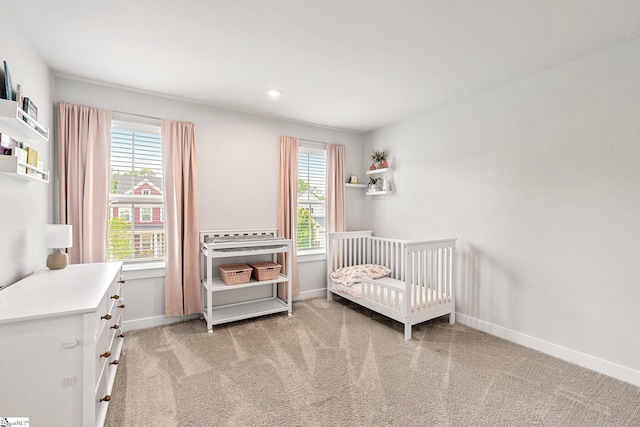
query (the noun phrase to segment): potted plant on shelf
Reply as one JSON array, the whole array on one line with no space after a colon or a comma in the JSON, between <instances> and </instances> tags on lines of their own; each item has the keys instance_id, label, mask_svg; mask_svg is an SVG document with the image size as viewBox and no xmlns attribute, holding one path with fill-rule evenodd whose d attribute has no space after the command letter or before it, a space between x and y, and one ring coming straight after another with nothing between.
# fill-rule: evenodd
<instances>
[{"instance_id":1,"label":"potted plant on shelf","mask_svg":"<svg viewBox=\"0 0 640 427\"><path fill-rule=\"evenodd\" d=\"M381 178L377 178L371 177L369 179L369 183L368 185L369 191L377 191L378 187L378 182L380 182Z\"/></svg>"},{"instance_id":2,"label":"potted plant on shelf","mask_svg":"<svg viewBox=\"0 0 640 427\"><path fill-rule=\"evenodd\" d=\"M378 168L385 168L389 165L388 164L386 160L386 154L384 151L380 150L374 150L372 153L371 158L373 162L370 168L370 170L374 170Z\"/></svg>"}]
</instances>

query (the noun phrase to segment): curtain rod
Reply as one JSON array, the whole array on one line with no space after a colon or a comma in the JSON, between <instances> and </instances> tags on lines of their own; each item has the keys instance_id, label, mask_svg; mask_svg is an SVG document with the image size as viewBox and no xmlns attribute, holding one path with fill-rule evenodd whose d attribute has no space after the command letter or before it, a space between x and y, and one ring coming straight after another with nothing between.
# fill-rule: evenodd
<instances>
[{"instance_id":1,"label":"curtain rod","mask_svg":"<svg viewBox=\"0 0 640 427\"><path fill-rule=\"evenodd\" d=\"M313 143L324 144L328 144L324 141L319 141L307 139L301 138L299 138L299 141L311 142Z\"/></svg>"},{"instance_id":2,"label":"curtain rod","mask_svg":"<svg viewBox=\"0 0 640 427\"><path fill-rule=\"evenodd\" d=\"M136 116L151 119L158 120L162 120L162 118L151 116L146 115L138 114L127 112L115 110L112 110L112 112L128 115Z\"/></svg>"}]
</instances>

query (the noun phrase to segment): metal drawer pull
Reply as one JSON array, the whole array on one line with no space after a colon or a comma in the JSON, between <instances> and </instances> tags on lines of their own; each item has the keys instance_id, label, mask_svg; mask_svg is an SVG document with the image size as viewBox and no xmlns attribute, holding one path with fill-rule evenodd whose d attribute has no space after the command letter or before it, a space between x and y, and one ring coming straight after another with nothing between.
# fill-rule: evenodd
<instances>
[{"instance_id":1,"label":"metal drawer pull","mask_svg":"<svg viewBox=\"0 0 640 427\"><path fill-rule=\"evenodd\" d=\"M105 395L104 397L100 399L100 402L107 401L105 402L109 402L111 399L111 395Z\"/></svg>"},{"instance_id":2,"label":"metal drawer pull","mask_svg":"<svg viewBox=\"0 0 640 427\"><path fill-rule=\"evenodd\" d=\"M125 304L120 304L118 307L122 309L125 308Z\"/></svg>"},{"instance_id":3,"label":"metal drawer pull","mask_svg":"<svg viewBox=\"0 0 640 427\"><path fill-rule=\"evenodd\" d=\"M117 324L113 324L115 325L111 326L111 329L119 329L120 326Z\"/></svg>"},{"instance_id":4,"label":"metal drawer pull","mask_svg":"<svg viewBox=\"0 0 640 427\"><path fill-rule=\"evenodd\" d=\"M121 333L119 336L120 338L124 338L125 337L125 333Z\"/></svg>"},{"instance_id":5,"label":"metal drawer pull","mask_svg":"<svg viewBox=\"0 0 640 427\"><path fill-rule=\"evenodd\" d=\"M112 316L111 314L107 314L103 316L102 315L101 319L109 320L113 317Z\"/></svg>"},{"instance_id":6,"label":"metal drawer pull","mask_svg":"<svg viewBox=\"0 0 640 427\"><path fill-rule=\"evenodd\" d=\"M120 279L118 282L118 283L123 284L125 283L125 280L124 279Z\"/></svg>"},{"instance_id":7,"label":"metal drawer pull","mask_svg":"<svg viewBox=\"0 0 640 427\"><path fill-rule=\"evenodd\" d=\"M102 358L102 357L107 358L111 356L111 352L110 351L107 351L99 356Z\"/></svg>"},{"instance_id":8,"label":"metal drawer pull","mask_svg":"<svg viewBox=\"0 0 640 427\"><path fill-rule=\"evenodd\" d=\"M113 299L120 299L120 295L116 294L115 293L114 295L110 297Z\"/></svg>"},{"instance_id":9,"label":"metal drawer pull","mask_svg":"<svg viewBox=\"0 0 640 427\"><path fill-rule=\"evenodd\" d=\"M119 361L117 358L115 361L114 359L111 363L110 361L110 365L118 365Z\"/></svg>"}]
</instances>

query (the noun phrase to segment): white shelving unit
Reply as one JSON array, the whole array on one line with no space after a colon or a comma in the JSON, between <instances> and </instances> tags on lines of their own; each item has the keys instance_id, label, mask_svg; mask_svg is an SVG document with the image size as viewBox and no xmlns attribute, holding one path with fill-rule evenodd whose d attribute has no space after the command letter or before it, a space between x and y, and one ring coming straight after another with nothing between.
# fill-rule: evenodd
<instances>
[{"instance_id":1,"label":"white shelving unit","mask_svg":"<svg viewBox=\"0 0 640 427\"><path fill-rule=\"evenodd\" d=\"M47 142L49 138L49 130L43 126L19 107L16 101L0 99L0 133L6 134L15 140L28 143L39 142ZM49 171L38 168L25 162L19 161L17 157L5 155L0 155L0 173L6 176L10 176L25 181L35 181L49 183Z\"/></svg>"},{"instance_id":2,"label":"white shelving unit","mask_svg":"<svg viewBox=\"0 0 640 427\"><path fill-rule=\"evenodd\" d=\"M275 263L279 253L291 254L292 243L290 239L276 238L277 229L264 229L262 230L216 231L200 231L201 280L203 296L203 316L207 323L207 329L210 334L214 325L282 312L292 313L292 298L291 265L289 264L286 272L273 280L258 281L251 279L249 283L234 285L226 285L217 275L217 266L214 273L214 260L228 258L246 258L249 263L252 257L270 255ZM237 290L266 286L271 287L271 296L267 298L258 298L230 304L215 305L215 294L222 292L233 292ZM279 298L277 293L280 282L287 285L287 300Z\"/></svg>"},{"instance_id":3,"label":"white shelving unit","mask_svg":"<svg viewBox=\"0 0 640 427\"><path fill-rule=\"evenodd\" d=\"M390 168L383 168L381 169L370 170L365 173L368 175L392 175L394 169ZM386 195L393 194L393 190L391 187L387 190L377 190L373 191L369 190L364 194L372 196L382 195Z\"/></svg>"},{"instance_id":4,"label":"white shelving unit","mask_svg":"<svg viewBox=\"0 0 640 427\"><path fill-rule=\"evenodd\" d=\"M33 181L49 183L49 171L38 168L25 162L19 161L17 157L6 155L0 155L0 172L4 175L20 179L26 181Z\"/></svg>"},{"instance_id":5,"label":"white shelving unit","mask_svg":"<svg viewBox=\"0 0 640 427\"><path fill-rule=\"evenodd\" d=\"M27 142L42 141L49 141L49 130L38 122L19 107L16 101L0 99L0 132L9 134L14 139Z\"/></svg>"},{"instance_id":6,"label":"white shelving unit","mask_svg":"<svg viewBox=\"0 0 640 427\"><path fill-rule=\"evenodd\" d=\"M346 187L357 188L367 188L367 185L365 184L356 184L346 183L345 185Z\"/></svg>"}]
</instances>

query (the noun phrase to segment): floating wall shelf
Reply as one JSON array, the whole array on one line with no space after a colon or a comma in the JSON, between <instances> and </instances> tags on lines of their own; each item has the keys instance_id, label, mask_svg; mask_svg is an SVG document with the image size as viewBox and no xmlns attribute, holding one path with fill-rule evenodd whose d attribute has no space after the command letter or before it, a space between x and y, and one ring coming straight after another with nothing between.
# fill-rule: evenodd
<instances>
[{"instance_id":1,"label":"floating wall shelf","mask_svg":"<svg viewBox=\"0 0 640 427\"><path fill-rule=\"evenodd\" d=\"M17 157L6 155L0 155L0 172L4 175L10 176L27 181L35 181L47 183L49 182L49 171L38 168L25 162L19 161Z\"/></svg>"},{"instance_id":2,"label":"floating wall shelf","mask_svg":"<svg viewBox=\"0 0 640 427\"><path fill-rule=\"evenodd\" d=\"M19 107L17 102L0 98L0 133L5 133L15 140L26 142L45 141L49 141L49 130L38 122Z\"/></svg>"}]
</instances>

